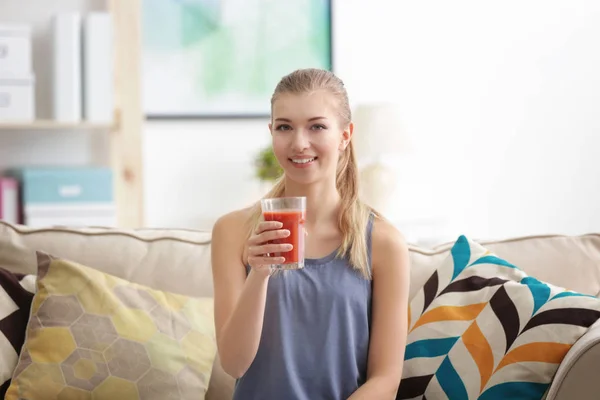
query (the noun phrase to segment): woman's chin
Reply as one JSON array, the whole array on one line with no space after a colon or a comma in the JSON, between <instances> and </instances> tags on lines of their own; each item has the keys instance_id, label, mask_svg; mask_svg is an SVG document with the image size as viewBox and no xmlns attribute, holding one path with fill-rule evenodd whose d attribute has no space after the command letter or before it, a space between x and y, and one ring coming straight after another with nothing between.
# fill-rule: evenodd
<instances>
[{"instance_id":1,"label":"woman's chin","mask_svg":"<svg viewBox=\"0 0 600 400\"><path fill-rule=\"evenodd\" d=\"M303 173L299 174L295 171L286 171L286 178L287 182L299 185L306 186L312 185L321 181L326 181L325 177L318 174L305 174Z\"/></svg>"}]
</instances>

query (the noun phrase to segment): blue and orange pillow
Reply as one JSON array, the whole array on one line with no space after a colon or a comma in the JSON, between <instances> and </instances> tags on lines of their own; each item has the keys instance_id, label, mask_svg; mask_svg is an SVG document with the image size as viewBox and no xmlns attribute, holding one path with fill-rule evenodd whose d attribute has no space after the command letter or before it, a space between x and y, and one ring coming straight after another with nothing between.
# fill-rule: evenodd
<instances>
[{"instance_id":1,"label":"blue and orange pillow","mask_svg":"<svg viewBox=\"0 0 600 400\"><path fill-rule=\"evenodd\" d=\"M445 261L438 267L411 301L409 311L409 329L402 380L398 392L397 399L425 398L430 399L541 399L547 391L560 364L573 344L600 318L600 299L571 291L535 279L514 265L493 254L479 244L461 236L454 245Z\"/></svg>"}]
</instances>

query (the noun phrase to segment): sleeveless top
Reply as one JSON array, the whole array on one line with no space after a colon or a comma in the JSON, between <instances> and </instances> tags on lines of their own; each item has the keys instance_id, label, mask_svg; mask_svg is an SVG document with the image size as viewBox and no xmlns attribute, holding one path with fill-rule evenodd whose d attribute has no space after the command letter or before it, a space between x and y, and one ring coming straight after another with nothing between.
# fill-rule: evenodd
<instances>
[{"instance_id":1,"label":"sleeveless top","mask_svg":"<svg viewBox=\"0 0 600 400\"><path fill-rule=\"evenodd\" d=\"M236 381L233 400L345 400L366 381L371 319L371 306L372 290L371 281L366 279L350 265L347 257L341 258L336 257L337 250L321 259L305 259L305 269L286 271L271 276L268 285L262 333L257 354L246 373ZM369 265L371 269L371 235L374 215L370 215L367 229L367 246Z\"/></svg>"}]
</instances>

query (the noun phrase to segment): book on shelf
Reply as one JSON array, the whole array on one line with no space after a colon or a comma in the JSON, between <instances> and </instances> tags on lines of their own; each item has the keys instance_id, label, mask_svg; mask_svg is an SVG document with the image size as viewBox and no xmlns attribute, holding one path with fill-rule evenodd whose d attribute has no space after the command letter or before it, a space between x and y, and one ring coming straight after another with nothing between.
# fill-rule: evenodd
<instances>
[{"instance_id":1,"label":"book on shelf","mask_svg":"<svg viewBox=\"0 0 600 400\"><path fill-rule=\"evenodd\" d=\"M6 177L0 176L0 220L2 220L14 224L20 223L19 212L19 201L18 184L17 180L11 177Z\"/></svg>"}]
</instances>

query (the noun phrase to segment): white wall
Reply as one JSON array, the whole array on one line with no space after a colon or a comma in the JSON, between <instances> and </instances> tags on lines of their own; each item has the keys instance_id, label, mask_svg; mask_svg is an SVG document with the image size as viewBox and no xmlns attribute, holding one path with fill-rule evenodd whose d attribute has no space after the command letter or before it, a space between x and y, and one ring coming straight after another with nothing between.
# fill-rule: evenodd
<instances>
[{"instance_id":1,"label":"white wall","mask_svg":"<svg viewBox=\"0 0 600 400\"><path fill-rule=\"evenodd\" d=\"M506 1L501 2L445 1L334 0L335 71L346 81L352 103L376 100L396 100L404 111L403 120L415 146L415 153L400 164L403 190L394 219L399 220L432 216L448 220L444 233L453 236L464 233L474 237L500 237L551 232L574 234L600 230L600 165L593 161L600 151L600 120L596 117L600 108L600 58L596 41L600 34L600 3L594 0ZM222 213L246 204L257 196L251 161L258 149L269 142L266 121L213 121L147 122L144 139L146 226L202 227ZM89 151L90 140L78 133L48 138L28 134L18 139L0 132L0 165L33 161L33 154L72 163L91 161L98 157Z\"/></svg>"},{"instance_id":2,"label":"white wall","mask_svg":"<svg viewBox=\"0 0 600 400\"><path fill-rule=\"evenodd\" d=\"M263 147L270 143L270 137L267 125L268 121L257 120L247 121L229 121L225 122L216 120L209 122L150 122L146 124L144 143L144 159L146 218L146 224L150 226L176 226L196 228L209 228L214 220L220 215L230 210L246 206L257 199L259 195L259 186L253 176L254 172L252 165L254 155Z\"/></svg>"},{"instance_id":3,"label":"white wall","mask_svg":"<svg viewBox=\"0 0 600 400\"><path fill-rule=\"evenodd\" d=\"M442 153L438 159L433 153L430 161L436 170L447 171L439 178L447 180L439 196L447 199L453 207L448 211L465 217L453 227L474 236L496 237L551 232L572 234L600 230L600 165L595 161L600 151L600 121L597 111L600 107L600 53L594 51L600 32L600 3L594 0L558 1L510 1L499 2L463 1L444 2L440 1L404 2L388 15L395 21L397 44L391 47L402 59L395 63L397 77L394 85L405 108L407 121L414 135L430 141L435 153Z\"/></svg>"}]
</instances>

